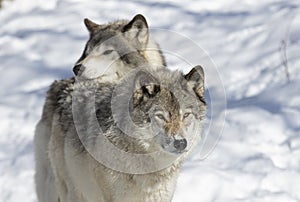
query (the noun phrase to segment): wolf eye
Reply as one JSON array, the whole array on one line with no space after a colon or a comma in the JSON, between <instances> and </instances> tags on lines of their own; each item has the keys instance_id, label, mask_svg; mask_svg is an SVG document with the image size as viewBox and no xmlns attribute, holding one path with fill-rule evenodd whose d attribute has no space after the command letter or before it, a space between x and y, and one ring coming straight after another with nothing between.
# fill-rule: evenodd
<instances>
[{"instance_id":1,"label":"wolf eye","mask_svg":"<svg viewBox=\"0 0 300 202\"><path fill-rule=\"evenodd\" d=\"M107 55L113 52L115 50L107 50L103 52L103 55Z\"/></svg>"},{"instance_id":2,"label":"wolf eye","mask_svg":"<svg viewBox=\"0 0 300 202\"><path fill-rule=\"evenodd\" d=\"M156 117L164 121L166 121L165 117L161 114L156 114Z\"/></svg>"},{"instance_id":3,"label":"wolf eye","mask_svg":"<svg viewBox=\"0 0 300 202\"><path fill-rule=\"evenodd\" d=\"M184 119L190 116L192 114L189 112L185 113L184 112L183 119Z\"/></svg>"}]
</instances>

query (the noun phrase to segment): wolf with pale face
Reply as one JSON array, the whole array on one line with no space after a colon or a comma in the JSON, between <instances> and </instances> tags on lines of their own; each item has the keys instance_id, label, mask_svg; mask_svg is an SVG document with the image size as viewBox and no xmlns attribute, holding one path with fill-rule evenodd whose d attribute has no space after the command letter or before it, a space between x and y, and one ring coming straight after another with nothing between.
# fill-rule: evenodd
<instances>
[{"instance_id":1,"label":"wolf with pale face","mask_svg":"<svg viewBox=\"0 0 300 202\"><path fill-rule=\"evenodd\" d=\"M117 21L109 24L99 25L87 19L84 20L86 26L90 33L90 37L86 45L82 55L76 63L73 70L76 75L86 79L101 77L109 81L117 80L129 71L138 67L143 67L146 63L151 63L153 68L160 68L165 66L165 61L163 56L157 43L156 44L149 35L148 25L145 18L139 14L134 17L131 21Z\"/></svg>"},{"instance_id":2,"label":"wolf with pale face","mask_svg":"<svg viewBox=\"0 0 300 202\"><path fill-rule=\"evenodd\" d=\"M151 63L153 68L163 68L165 65L165 61L158 45L150 36L146 19L140 14L135 16L132 20L121 20L106 24L97 24L86 18L84 22L89 32L90 37L81 56L74 66L73 70L78 80L97 79L98 82L116 82L122 78L129 71L135 68L143 67L146 64ZM59 199L57 186L59 177L54 171L49 152L50 139L57 136L52 135L57 133L57 127L53 126L57 108L61 105L58 103L59 97L63 91L67 91L74 88L75 78L72 78L54 82L49 89L43 111L42 117L36 127L34 141L35 150L36 168L35 178L38 201L48 202L57 201ZM61 157L63 162L64 155L61 153L56 155Z\"/></svg>"}]
</instances>

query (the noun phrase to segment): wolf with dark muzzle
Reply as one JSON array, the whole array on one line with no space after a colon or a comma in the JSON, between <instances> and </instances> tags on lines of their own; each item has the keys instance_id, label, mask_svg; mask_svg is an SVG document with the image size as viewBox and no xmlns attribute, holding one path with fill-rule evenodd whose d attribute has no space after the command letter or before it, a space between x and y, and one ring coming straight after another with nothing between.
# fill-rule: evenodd
<instances>
[{"instance_id":1,"label":"wolf with dark muzzle","mask_svg":"<svg viewBox=\"0 0 300 202\"><path fill-rule=\"evenodd\" d=\"M50 87L44 108L42 119L49 126L48 131L50 138L46 142L44 150L48 148L48 156L50 160L49 167L52 171L55 184L51 193L51 200L63 202L71 201L90 202L94 201L131 202L167 202L172 200L177 178L183 161L195 145L199 142L201 127L204 118L206 107L204 92L204 72L200 66L196 66L187 74L177 71L171 71L167 69L142 68L132 71L122 78L118 83L104 82L100 79L84 80L75 82L71 79L56 82ZM42 127L38 126L37 131Z\"/></svg>"}]
</instances>

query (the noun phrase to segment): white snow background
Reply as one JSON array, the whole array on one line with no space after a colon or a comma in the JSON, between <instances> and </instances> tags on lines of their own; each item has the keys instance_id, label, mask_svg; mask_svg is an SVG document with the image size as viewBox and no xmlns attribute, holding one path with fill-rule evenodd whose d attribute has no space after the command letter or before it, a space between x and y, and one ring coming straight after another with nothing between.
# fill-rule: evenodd
<instances>
[{"instance_id":1,"label":"white snow background","mask_svg":"<svg viewBox=\"0 0 300 202\"><path fill-rule=\"evenodd\" d=\"M247 0L242 1L234 0L173 1L169 0L130 1L62 0L15 0L4 2L4 6L0 11L0 165L0 202L36 202L34 183L33 135L35 126L40 117L45 94L52 81L72 76L72 66L82 53L88 34L83 24L83 19L87 17L99 23L104 23L118 19L131 19L136 13L142 13L147 19L150 27L169 29L188 37L205 50L210 56L218 68L227 96L226 119L222 135L216 147L205 160L199 160L196 153L184 166L179 178L174 198L176 202L300 202L300 57L300 0L263 0L259 1ZM171 40L169 46L175 50L190 48L182 46ZM168 62L173 67L183 68L180 63L170 57ZM199 57L198 52L189 52L193 58ZM285 62L290 76L289 82L286 75ZM213 80L213 77L208 75L207 79Z\"/></svg>"}]
</instances>

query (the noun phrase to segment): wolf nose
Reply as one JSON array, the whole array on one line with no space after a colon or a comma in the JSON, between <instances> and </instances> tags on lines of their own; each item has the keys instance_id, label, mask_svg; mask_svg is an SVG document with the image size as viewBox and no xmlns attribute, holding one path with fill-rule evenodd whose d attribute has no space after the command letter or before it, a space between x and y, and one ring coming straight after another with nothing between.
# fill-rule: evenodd
<instances>
[{"instance_id":1,"label":"wolf nose","mask_svg":"<svg viewBox=\"0 0 300 202\"><path fill-rule=\"evenodd\" d=\"M80 64L78 64L73 67L73 71L76 76L78 75L81 70L81 73L84 69L84 66Z\"/></svg>"},{"instance_id":2,"label":"wolf nose","mask_svg":"<svg viewBox=\"0 0 300 202\"><path fill-rule=\"evenodd\" d=\"M184 137L183 139L175 139L174 142L174 147L179 151L183 151L187 146L187 141Z\"/></svg>"}]
</instances>

